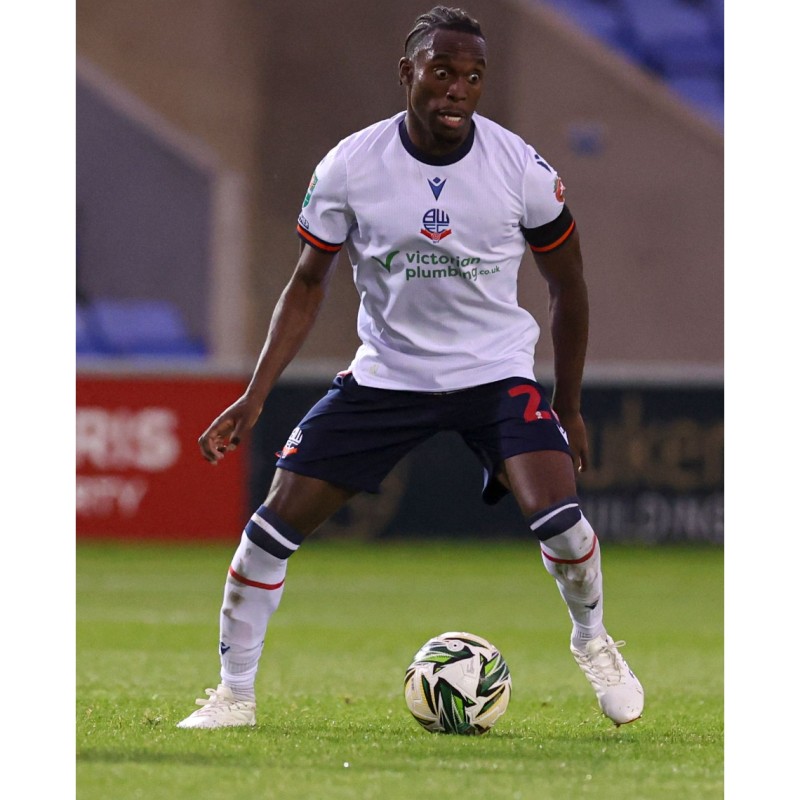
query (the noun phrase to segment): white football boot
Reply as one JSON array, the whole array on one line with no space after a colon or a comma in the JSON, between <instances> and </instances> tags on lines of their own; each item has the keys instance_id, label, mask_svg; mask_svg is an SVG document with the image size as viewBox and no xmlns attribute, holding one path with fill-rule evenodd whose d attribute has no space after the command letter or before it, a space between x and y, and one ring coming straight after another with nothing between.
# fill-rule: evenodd
<instances>
[{"instance_id":1,"label":"white football boot","mask_svg":"<svg viewBox=\"0 0 800 800\"><path fill-rule=\"evenodd\" d=\"M235 699L230 688L221 684L215 689L205 689L207 698L198 698L195 703L202 707L177 724L177 728L200 728L207 729L242 726L254 726L256 722L255 712L256 704L252 701L243 701Z\"/></svg>"},{"instance_id":2,"label":"white football boot","mask_svg":"<svg viewBox=\"0 0 800 800\"><path fill-rule=\"evenodd\" d=\"M595 691L601 709L617 726L632 722L641 716L644 704L644 693L641 684L617 649L624 645L624 641L615 641L608 635L599 635L588 642L584 651L570 647L576 661L587 677Z\"/></svg>"}]
</instances>

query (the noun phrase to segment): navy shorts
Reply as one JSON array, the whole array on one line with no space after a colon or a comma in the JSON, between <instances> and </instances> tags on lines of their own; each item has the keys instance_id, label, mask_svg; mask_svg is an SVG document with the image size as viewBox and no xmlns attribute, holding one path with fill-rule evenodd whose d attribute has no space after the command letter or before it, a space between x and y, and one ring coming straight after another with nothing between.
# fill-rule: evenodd
<instances>
[{"instance_id":1,"label":"navy shorts","mask_svg":"<svg viewBox=\"0 0 800 800\"><path fill-rule=\"evenodd\" d=\"M508 491L494 477L505 459L525 452L547 450L570 452L566 436L544 395L541 385L530 379L510 378L454 392L438 393L391 390L360 386L349 372L336 377L326 395L313 406L292 432L277 461L277 467L358 491L377 492L383 480L397 463L416 446L440 431L456 431L478 458L484 469L483 499L490 504L498 502Z\"/></svg>"}]
</instances>

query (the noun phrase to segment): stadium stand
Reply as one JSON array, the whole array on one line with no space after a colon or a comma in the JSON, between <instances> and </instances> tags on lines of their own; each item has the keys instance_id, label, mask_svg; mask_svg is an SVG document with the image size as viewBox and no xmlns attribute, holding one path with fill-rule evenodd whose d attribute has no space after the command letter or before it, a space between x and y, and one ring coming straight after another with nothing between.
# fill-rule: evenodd
<instances>
[{"instance_id":1,"label":"stadium stand","mask_svg":"<svg viewBox=\"0 0 800 800\"><path fill-rule=\"evenodd\" d=\"M206 348L202 341L190 335L177 308L166 300L97 299L90 303L76 303L76 350L78 356L109 357L161 357L166 356L201 357L206 355Z\"/></svg>"},{"instance_id":2,"label":"stadium stand","mask_svg":"<svg viewBox=\"0 0 800 800\"><path fill-rule=\"evenodd\" d=\"M724 0L547 0L548 4L586 32L661 80L680 97L701 112L709 120L722 128L724 117Z\"/></svg>"},{"instance_id":3,"label":"stadium stand","mask_svg":"<svg viewBox=\"0 0 800 800\"><path fill-rule=\"evenodd\" d=\"M103 338L96 329L93 320L91 309L83 303L77 303L76 308L76 356L99 356L108 354Z\"/></svg>"}]
</instances>

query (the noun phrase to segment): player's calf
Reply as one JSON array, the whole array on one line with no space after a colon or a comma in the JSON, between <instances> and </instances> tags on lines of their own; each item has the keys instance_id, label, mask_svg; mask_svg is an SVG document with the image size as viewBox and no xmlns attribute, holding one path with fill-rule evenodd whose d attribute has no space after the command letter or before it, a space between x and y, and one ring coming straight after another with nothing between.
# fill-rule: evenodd
<instances>
[{"instance_id":1,"label":"player's calf","mask_svg":"<svg viewBox=\"0 0 800 800\"><path fill-rule=\"evenodd\" d=\"M529 526L539 539L545 568L555 579L560 592L568 608L573 624L571 652L594 689L602 712L618 725L633 721L641 716L645 699L642 686L619 652L624 642L615 642L606 632L603 620L603 588L599 542L591 526L582 514L577 497L570 497L533 515L529 521Z\"/></svg>"},{"instance_id":2,"label":"player's calf","mask_svg":"<svg viewBox=\"0 0 800 800\"><path fill-rule=\"evenodd\" d=\"M603 599L600 551L599 543L591 526L583 515L577 497L569 497L534 514L529 520L529 526L539 539L543 562L546 569L555 579L560 592L568 608L573 624L572 645L581 648L593 638L605 632L603 625Z\"/></svg>"},{"instance_id":3,"label":"player's calf","mask_svg":"<svg viewBox=\"0 0 800 800\"><path fill-rule=\"evenodd\" d=\"M253 515L246 526L228 571L220 614L220 686L215 690L205 690L210 699L197 701L202 707L180 723L178 727L224 727L255 724L255 680L269 620L278 607L283 593L288 559L300 546L302 537L266 506L261 506Z\"/></svg>"}]
</instances>

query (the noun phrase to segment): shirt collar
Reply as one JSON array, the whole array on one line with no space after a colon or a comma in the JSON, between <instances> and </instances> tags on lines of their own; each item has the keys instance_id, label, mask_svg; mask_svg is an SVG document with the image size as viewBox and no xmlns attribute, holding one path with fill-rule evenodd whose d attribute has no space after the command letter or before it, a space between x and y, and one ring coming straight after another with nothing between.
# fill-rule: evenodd
<instances>
[{"instance_id":1,"label":"shirt collar","mask_svg":"<svg viewBox=\"0 0 800 800\"><path fill-rule=\"evenodd\" d=\"M434 166L446 166L458 162L470 152L475 138L475 124L474 119L470 119L470 130L464 142L454 151L444 156L433 156L425 153L412 142L408 133L404 116L399 123L399 133L402 144L408 153L417 160L423 163Z\"/></svg>"}]
</instances>

